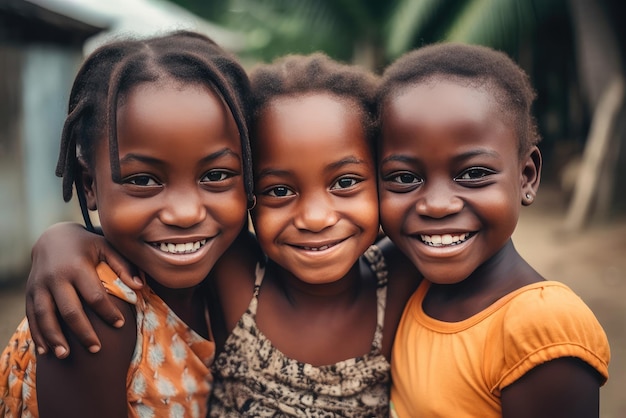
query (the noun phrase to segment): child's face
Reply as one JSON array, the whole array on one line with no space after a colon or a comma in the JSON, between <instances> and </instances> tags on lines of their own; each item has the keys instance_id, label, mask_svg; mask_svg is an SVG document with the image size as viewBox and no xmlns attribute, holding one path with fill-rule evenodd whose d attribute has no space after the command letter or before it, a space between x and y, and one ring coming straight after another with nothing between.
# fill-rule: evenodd
<instances>
[{"instance_id":1,"label":"child's face","mask_svg":"<svg viewBox=\"0 0 626 418\"><path fill-rule=\"evenodd\" d=\"M360 114L350 102L322 93L295 97L283 97L274 99L265 107L257 125L256 136L255 172L257 204L253 214L258 241L268 257L301 280L313 284L333 282L343 278L376 237L379 225L375 166L370 146L367 142Z\"/></svg>"},{"instance_id":2,"label":"child's face","mask_svg":"<svg viewBox=\"0 0 626 418\"><path fill-rule=\"evenodd\" d=\"M384 107L380 173L381 220L384 230L425 276L433 282L443 284L460 282L491 257L508 241L516 225L523 195L528 189L528 174L533 172L519 159L517 137L487 91L453 82L440 80L435 83L422 83L407 87L404 92L388 99Z\"/></svg>"},{"instance_id":3,"label":"child's face","mask_svg":"<svg viewBox=\"0 0 626 418\"><path fill-rule=\"evenodd\" d=\"M246 198L242 176L241 148L237 129L230 113L219 97L206 87L198 85L186 85L171 82L158 84L146 83L134 88L117 110L119 157L122 181L119 185L112 181L107 139L100 139L96 150L95 175L92 182L87 175L87 194L90 209L98 209L103 232L115 248L161 285L172 288L185 288L193 286L203 280L218 258L232 242L243 226L246 215Z\"/></svg>"}]
</instances>

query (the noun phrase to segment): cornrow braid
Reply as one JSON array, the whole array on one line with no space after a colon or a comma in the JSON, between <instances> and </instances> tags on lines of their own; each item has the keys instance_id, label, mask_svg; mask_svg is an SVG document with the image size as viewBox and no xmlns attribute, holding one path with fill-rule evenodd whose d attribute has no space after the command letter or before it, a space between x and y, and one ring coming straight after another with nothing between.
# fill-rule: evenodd
<instances>
[{"instance_id":1,"label":"cornrow braid","mask_svg":"<svg viewBox=\"0 0 626 418\"><path fill-rule=\"evenodd\" d=\"M379 80L376 75L360 67L341 63L333 60L323 53L318 52L308 55L288 55L278 59L272 63L258 66L251 71L250 76L252 89L251 96L251 104L252 126L254 127L263 108L273 99L283 96L293 96L310 93L327 92L340 98L350 100L358 106L362 114L363 127L368 139L372 145L377 134L377 113L376 94Z\"/></svg>"},{"instance_id":2,"label":"cornrow braid","mask_svg":"<svg viewBox=\"0 0 626 418\"><path fill-rule=\"evenodd\" d=\"M449 80L462 82L472 86L486 86L503 112L512 118L519 143L519 156L523 156L532 146L537 144L540 140L535 120L532 115L531 110L536 94L530 83L528 76L512 59L502 52L484 46L455 43L440 43L419 48L400 57L384 71L378 97L378 101L381 108L385 106L385 100L400 92L409 85L440 80Z\"/></svg>"},{"instance_id":3,"label":"cornrow braid","mask_svg":"<svg viewBox=\"0 0 626 418\"><path fill-rule=\"evenodd\" d=\"M68 202L72 196L72 187L76 189L83 217L87 227L93 229L88 213L81 175L81 161L88 166L93 166L95 145L99 139L107 138L109 148L113 181L120 182L119 152L117 136L117 112L119 103L133 87L142 83L156 81L163 78L170 78L186 83L196 83L206 85L221 96L232 114L238 129L241 142L245 187L249 203L253 201L252 167L248 125L250 84L245 71L235 58L206 36L188 31L178 31L166 35L145 39L129 39L112 42L97 49L86 59L77 74L70 95L68 111L61 138L61 147L55 175L63 178L63 199Z\"/></svg>"}]
</instances>

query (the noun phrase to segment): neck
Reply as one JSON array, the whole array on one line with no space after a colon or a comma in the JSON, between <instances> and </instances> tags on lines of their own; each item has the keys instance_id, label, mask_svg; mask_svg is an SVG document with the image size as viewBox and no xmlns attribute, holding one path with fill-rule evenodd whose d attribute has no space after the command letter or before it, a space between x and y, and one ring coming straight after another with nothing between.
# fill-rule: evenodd
<instances>
[{"instance_id":1,"label":"neck","mask_svg":"<svg viewBox=\"0 0 626 418\"><path fill-rule=\"evenodd\" d=\"M454 322L464 320L485 309L504 296L526 285L543 280L541 276L528 265L516 251L510 239L501 249L488 260L476 269L470 276L458 283L445 285L432 284L423 304L424 311L432 317L443 321Z\"/></svg>"},{"instance_id":2,"label":"neck","mask_svg":"<svg viewBox=\"0 0 626 418\"><path fill-rule=\"evenodd\" d=\"M355 263L345 276L338 280L328 283L317 284L307 283L275 263L269 260L267 267L266 278L274 282L278 288L282 291L289 302L293 305L309 304L328 305L339 303L350 303L354 301L361 290L363 284L360 259Z\"/></svg>"},{"instance_id":3,"label":"neck","mask_svg":"<svg viewBox=\"0 0 626 418\"><path fill-rule=\"evenodd\" d=\"M473 295L490 292L499 289L502 291L510 291L544 279L519 255L515 248L511 239L509 239L502 248L470 274L467 278L458 283L449 285L432 285L452 298L459 297L464 299Z\"/></svg>"},{"instance_id":4,"label":"neck","mask_svg":"<svg viewBox=\"0 0 626 418\"><path fill-rule=\"evenodd\" d=\"M208 324L206 323L205 310L206 303L202 289L202 284L189 288L176 289L163 286L151 278L146 275L146 281L154 293L161 298L176 315L186 324L199 334L206 338L208 337Z\"/></svg>"}]
</instances>

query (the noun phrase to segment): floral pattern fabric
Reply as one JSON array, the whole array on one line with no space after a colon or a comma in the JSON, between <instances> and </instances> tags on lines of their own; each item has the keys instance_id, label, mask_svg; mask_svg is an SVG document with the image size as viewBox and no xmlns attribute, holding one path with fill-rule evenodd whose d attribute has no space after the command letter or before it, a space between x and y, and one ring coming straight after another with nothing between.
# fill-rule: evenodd
<instances>
[{"instance_id":1,"label":"floral pattern fabric","mask_svg":"<svg viewBox=\"0 0 626 418\"><path fill-rule=\"evenodd\" d=\"M253 298L248 308L227 340L223 352L217 356L213 371L215 381L210 406L210 417L381 417L388 416L390 376L390 365L381 352L382 338L387 289L387 270L381 251L373 245L364 255L377 278L377 324L370 352L364 356L345 360L335 364L318 367L289 358L279 351L257 328L256 319L258 296L265 270L258 265Z\"/></svg>"},{"instance_id":2,"label":"floral pattern fabric","mask_svg":"<svg viewBox=\"0 0 626 418\"><path fill-rule=\"evenodd\" d=\"M106 264L101 263L97 268L101 281L109 293L134 305L136 309L137 339L126 382L127 388L128 416L133 418L166 417L206 417L207 405L212 386L210 368L215 352L214 342L205 339L191 329L147 286L137 294L123 284ZM28 323L25 318L13 336L0 358L0 417L38 417L36 394L36 362L35 347L28 328Z\"/></svg>"}]
</instances>

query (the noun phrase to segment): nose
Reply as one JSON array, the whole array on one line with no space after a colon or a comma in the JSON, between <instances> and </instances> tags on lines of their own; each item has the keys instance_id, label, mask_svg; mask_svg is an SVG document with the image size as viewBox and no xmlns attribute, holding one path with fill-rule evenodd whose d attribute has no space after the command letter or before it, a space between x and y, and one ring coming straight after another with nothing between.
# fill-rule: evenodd
<instances>
[{"instance_id":1,"label":"nose","mask_svg":"<svg viewBox=\"0 0 626 418\"><path fill-rule=\"evenodd\" d=\"M426 185L420 191L420 196L415 204L415 210L419 215L434 218L443 218L447 216L455 214L461 211L464 206L463 200L459 196L454 193L451 186L439 183L438 184Z\"/></svg>"},{"instance_id":2,"label":"nose","mask_svg":"<svg viewBox=\"0 0 626 418\"><path fill-rule=\"evenodd\" d=\"M294 225L299 229L315 232L319 232L337 223L338 217L337 213L333 205L332 199L320 193L308 196L301 195L300 199L300 203L297 208L297 212L294 218Z\"/></svg>"},{"instance_id":3,"label":"nose","mask_svg":"<svg viewBox=\"0 0 626 418\"><path fill-rule=\"evenodd\" d=\"M164 224L181 228L189 228L202 222L207 217L207 210L202 200L201 191L196 188L186 188L182 190L172 190L166 191L164 198L164 206L160 212L160 219Z\"/></svg>"}]
</instances>

